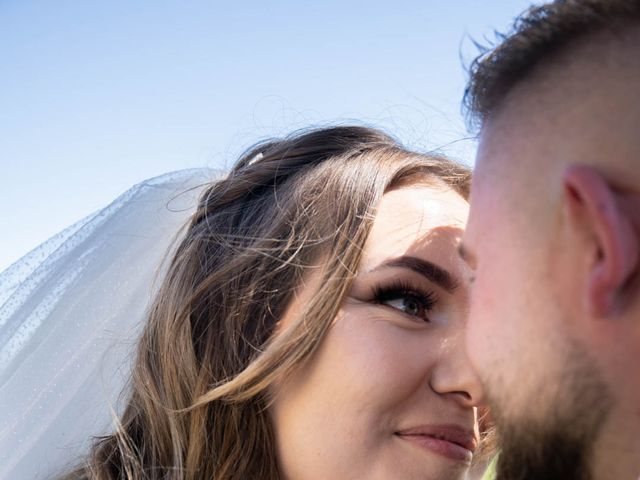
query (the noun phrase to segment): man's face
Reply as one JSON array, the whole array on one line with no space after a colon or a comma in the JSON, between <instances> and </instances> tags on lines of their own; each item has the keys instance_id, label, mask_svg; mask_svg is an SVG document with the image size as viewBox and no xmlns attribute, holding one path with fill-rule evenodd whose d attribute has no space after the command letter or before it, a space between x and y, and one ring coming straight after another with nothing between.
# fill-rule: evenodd
<instances>
[{"instance_id":1,"label":"man's face","mask_svg":"<svg viewBox=\"0 0 640 480\"><path fill-rule=\"evenodd\" d=\"M636 157L640 147L637 125L640 121L640 104L637 100L638 65L623 56L619 64L614 57L604 70L601 59L583 53L585 60L552 67L510 92L500 110L492 115L483 126L472 188L470 218L460 251L475 271L471 296L471 312L466 333L469 356L483 380L502 438L501 470L504 478L588 478L590 452L602 431L612 407L610 389L619 387L604 374L597 344L584 327L584 294L587 274L586 253L574 245L563 221L563 198L562 173L567 165L583 163L598 166L606 158L608 170L615 170L616 162Z\"/></svg>"},{"instance_id":2,"label":"man's face","mask_svg":"<svg viewBox=\"0 0 640 480\"><path fill-rule=\"evenodd\" d=\"M467 330L469 356L479 372L500 434L501 452L498 468L498 479L588 479L590 450L609 407L607 387L598 373L598 369L573 329L571 300L580 301L572 292L574 286L571 274L561 277L574 260L561 244L536 229L552 228L542 219L536 219L536 213L530 213L511 189L515 187L494 170L505 158L497 152L490 161L483 160L482 149L475 173L470 217L463 245L465 255L475 271L471 296L471 312Z\"/></svg>"},{"instance_id":3,"label":"man's face","mask_svg":"<svg viewBox=\"0 0 640 480\"><path fill-rule=\"evenodd\" d=\"M528 161L544 154L537 146L517 141L518 129L510 129L510 135L501 135L505 125L501 124L484 131L475 171L469 221L463 242L464 255L474 270L471 297L471 310L467 331L467 344L470 357L485 384L487 397L500 430L509 436L525 429L524 438L540 435L551 420L558 425L564 403L570 412L576 400L568 383L577 371L590 369L583 366L582 349L572 330L572 305L566 301L572 287L571 276L567 269L571 267L571 257L553 237L553 215L546 215L554 206L549 204L540 209L528 201L525 196L530 193L544 203L546 181L539 186L518 177L519 173L512 162ZM504 451L502 458L521 454ZM533 452L535 447L527 443L526 448Z\"/></svg>"}]
</instances>

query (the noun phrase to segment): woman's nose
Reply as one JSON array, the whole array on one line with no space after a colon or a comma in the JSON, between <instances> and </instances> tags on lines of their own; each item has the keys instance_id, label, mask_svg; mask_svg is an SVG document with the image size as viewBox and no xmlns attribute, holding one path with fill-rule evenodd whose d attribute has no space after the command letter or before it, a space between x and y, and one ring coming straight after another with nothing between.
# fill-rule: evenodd
<instances>
[{"instance_id":1,"label":"woman's nose","mask_svg":"<svg viewBox=\"0 0 640 480\"><path fill-rule=\"evenodd\" d=\"M431 372L429 383L431 387L436 393L454 398L461 405L467 407L482 406L484 393L480 379L470 362L465 349L464 335L456 335L456 337L449 339L443 347L439 360Z\"/></svg>"}]
</instances>

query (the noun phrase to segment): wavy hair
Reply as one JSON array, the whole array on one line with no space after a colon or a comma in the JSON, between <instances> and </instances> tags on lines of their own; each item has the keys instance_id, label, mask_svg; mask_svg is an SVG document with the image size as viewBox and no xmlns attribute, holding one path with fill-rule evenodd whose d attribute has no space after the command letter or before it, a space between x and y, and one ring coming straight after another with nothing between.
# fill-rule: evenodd
<instances>
[{"instance_id":1,"label":"wavy hair","mask_svg":"<svg viewBox=\"0 0 640 480\"><path fill-rule=\"evenodd\" d=\"M269 386L311 358L327 331L351 285L381 197L386 191L418 180L453 189L468 198L470 170L442 157L409 152L387 134L370 128L345 126L307 131L257 145L242 155L227 177L206 188L169 265L139 341L127 405L113 434L97 439L83 465L63 478L103 480L279 479L279 474L269 413ZM313 298L295 321L283 331L274 332L299 284L312 269L319 272L322 278Z\"/></svg>"}]
</instances>

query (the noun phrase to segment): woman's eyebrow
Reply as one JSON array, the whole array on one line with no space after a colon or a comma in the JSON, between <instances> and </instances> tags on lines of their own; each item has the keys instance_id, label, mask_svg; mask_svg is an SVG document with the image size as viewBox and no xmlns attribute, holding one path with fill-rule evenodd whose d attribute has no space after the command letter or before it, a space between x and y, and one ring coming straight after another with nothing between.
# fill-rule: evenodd
<instances>
[{"instance_id":1,"label":"woman's eyebrow","mask_svg":"<svg viewBox=\"0 0 640 480\"><path fill-rule=\"evenodd\" d=\"M409 269L421 275L442 288L449 293L453 293L458 286L458 283L453 275L446 270L431 262L417 257L405 255L387 260L371 271L376 271L382 268L397 267Z\"/></svg>"}]
</instances>

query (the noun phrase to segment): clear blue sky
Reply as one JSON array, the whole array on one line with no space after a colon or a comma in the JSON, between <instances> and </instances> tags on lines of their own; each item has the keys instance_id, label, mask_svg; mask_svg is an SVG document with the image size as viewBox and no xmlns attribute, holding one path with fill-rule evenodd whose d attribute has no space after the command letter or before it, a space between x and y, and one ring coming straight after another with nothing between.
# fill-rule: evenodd
<instances>
[{"instance_id":1,"label":"clear blue sky","mask_svg":"<svg viewBox=\"0 0 640 480\"><path fill-rule=\"evenodd\" d=\"M0 193L0 271L58 231L106 204L138 181L169 171L196 166L223 167L247 146L267 136L283 134L299 127L356 120L385 128L413 148L440 150L472 164L475 146L467 137L459 107L465 80L463 64L473 58L472 38L492 37L493 29L505 30L515 15L533 2L524 0L306 1L247 1L243 2L155 0L67 1L1 0L0 5L0 164L3 172Z\"/></svg>"}]
</instances>

